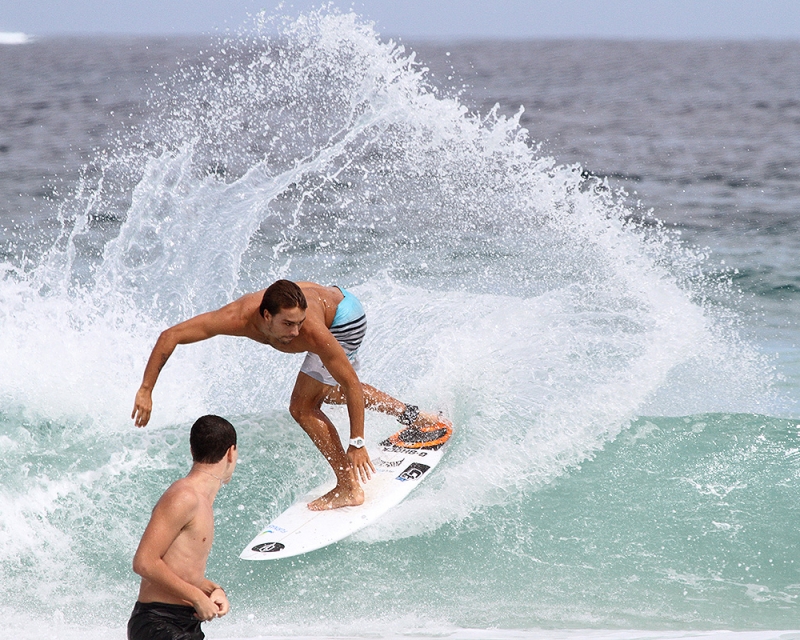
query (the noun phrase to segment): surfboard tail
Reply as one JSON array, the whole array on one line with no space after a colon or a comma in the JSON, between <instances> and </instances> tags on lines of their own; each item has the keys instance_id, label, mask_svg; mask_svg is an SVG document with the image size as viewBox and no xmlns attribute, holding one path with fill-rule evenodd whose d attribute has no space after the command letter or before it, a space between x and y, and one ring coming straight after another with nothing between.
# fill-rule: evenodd
<instances>
[{"instance_id":1,"label":"surfboard tail","mask_svg":"<svg viewBox=\"0 0 800 640\"><path fill-rule=\"evenodd\" d=\"M435 450L442 447L449 439L453 432L452 422L440 417L440 420L434 425L422 427L410 426L393 434L379 444L382 446L393 446L410 449L430 449Z\"/></svg>"}]
</instances>

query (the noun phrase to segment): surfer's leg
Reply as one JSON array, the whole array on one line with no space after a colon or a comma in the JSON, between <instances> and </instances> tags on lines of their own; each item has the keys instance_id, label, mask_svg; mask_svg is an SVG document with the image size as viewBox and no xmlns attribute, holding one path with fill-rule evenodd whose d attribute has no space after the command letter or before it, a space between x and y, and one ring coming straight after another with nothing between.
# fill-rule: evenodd
<instances>
[{"instance_id":1,"label":"surfer's leg","mask_svg":"<svg viewBox=\"0 0 800 640\"><path fill-rule=\"evenodd\" d=\"M405 426L428 427L436 425L440 420L438 415L420 411L413 405L408 405L400 401L370 385L362 383L363 394L365 399L365 408L376 411L395 417ZM330 404L346 404L346 398L340 386L330 387L323 400Z\"/></svg>"},{"instance_id":2,"label":"surfer's leg","mask_svg":"<svg viewBox=\"0 0 800 640\"><path fill-rule=\"evenodd\" d=\"M362 504L364 500L364 493L348 457L341 443L337 430L331 421L321 410L321 404L331 387L300 371L291 397L290 413L308 435L332 467L337 479L337 486L331 491L308 505L313 511Z\"/></svg>"}]
</instances>

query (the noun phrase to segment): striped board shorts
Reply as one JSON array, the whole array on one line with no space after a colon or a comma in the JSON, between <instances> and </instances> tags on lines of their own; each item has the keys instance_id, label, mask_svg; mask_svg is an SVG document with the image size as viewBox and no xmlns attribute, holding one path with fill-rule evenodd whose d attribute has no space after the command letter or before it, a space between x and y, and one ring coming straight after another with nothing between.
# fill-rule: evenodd
<instances>
[{"instance_id":1,"label":"striped board shorts","mask_svg":"<svg viewBox=\"0 0 800 640\"><path fill-rule=\"evenodd\" d=\"M364 310L359 300L352 294L343 288L339 287L345 298L337 306L335 317L329 330L343 348L354 369L358 371L358 362L357 353L366 333L367 323ZM338 384L323 364L318 355L308 352L300 371L326 385L337 386Z\"/></svg>"}]
</instances>

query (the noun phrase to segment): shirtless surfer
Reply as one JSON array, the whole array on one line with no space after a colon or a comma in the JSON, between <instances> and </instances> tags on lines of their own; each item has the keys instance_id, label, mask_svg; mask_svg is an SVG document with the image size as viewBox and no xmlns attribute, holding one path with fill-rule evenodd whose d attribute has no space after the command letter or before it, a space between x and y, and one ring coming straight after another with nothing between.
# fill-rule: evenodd
<instances>
[{"instance_id":1,"label":"shirtless surfer","mask_svg":"<svg viewBox=\"0 0 800 640\"><path fill-rule=\"evenodd\" d=\"M128 624L128 640L172 639L197 640L204 638L200 623L226 614L230 610L225 590L205 577L206 564L212 546L214 531L213 502L222 485L229 482L236 466L238 455L235 429L228 421L217 416L207 415L198 419L191 429L190 442L193 465L188 474L171 485L156 504L133 559L133 570L142 577L137 601Z\"/></svg>"},{"instance_id":2,"label":"shirtless surfer","mask_svg":"<svg viewBox=\"0 0 800 640\"><path fill-rule=\"evenodd\" d=\"M420 412L416 406L406 404L360 381L357 374L357 352L366 332L366 318L361 304L353 294L341 288L313 283L278 280L265 290L248 294L217 310L201 314L165 330L157 340L146 366L142 384L136 396L132 417L138 427L146 426L152 410L152 391L160 372L177 345L193 343L219 335L246 337L286 353L307 353L291 395L289 411L332 466L338 482L333 490L308 504L311 510L321 510L363 504L365 494L358 480L366 481L375 470L364 445L364 407L394 416L403 425L429 430L441 421L436 415ZM321 409L322 402L347 405L350 425L349 446L346 453L334 425Z\"/></svg>"}]
</instances>

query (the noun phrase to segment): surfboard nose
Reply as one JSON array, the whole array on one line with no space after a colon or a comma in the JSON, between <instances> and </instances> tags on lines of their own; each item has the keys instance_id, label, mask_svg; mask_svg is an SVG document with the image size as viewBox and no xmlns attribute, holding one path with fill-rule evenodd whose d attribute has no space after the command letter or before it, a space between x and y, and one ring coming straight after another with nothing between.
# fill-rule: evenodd
<instances>
[{"instance_id":1,"label":"surfboard nose","mask_svg":"<svg viewBox=\"0 0 800 640\"><path fill-rule=\"evenodd\" d=\"M276 554L285 549L285 545L280 542L274 541L269 541L250 546L241 552L240 557L241 559L254 560L266 559L266 554Z\"/></svg>"}]
</instances>

